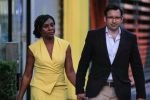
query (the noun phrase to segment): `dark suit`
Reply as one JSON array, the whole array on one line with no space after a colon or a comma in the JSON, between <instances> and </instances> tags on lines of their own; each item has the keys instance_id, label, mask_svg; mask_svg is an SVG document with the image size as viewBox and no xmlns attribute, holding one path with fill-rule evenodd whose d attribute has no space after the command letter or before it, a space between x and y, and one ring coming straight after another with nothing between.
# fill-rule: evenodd
<instances>
[{"instance_id":1,"label":"dark suit","mask_svg":"<svg viewBox=\"0 0 150 100\"><path fill-rule=\"evenodd\" d=\"M130 63L132 70L135 82L135 84L137 92L137 97L146 98L145 87L144 83L145 83L142 65L138 49L137 40L135 35L124 29L121 29L121 33L120 42L117 52L116 56L112 64L110 62L106 44L105 29L106 28L90 31L88 32L84 47L82 53L77 72L76 79L76 94L83 93L84 93L85 77L88 67L89 69L89 64L91 61L91 66L88 78L88 80L86 88L86 96L90 98L95 97L101 90L107 80L110 73L111 71L112 73L113 79L115 87L115 91L119 99L120 100L129 100L131 99L131 95L130 88L131 90L130 81L128 75L128 71L129 63Z\"/></svg>"}]
</instances>

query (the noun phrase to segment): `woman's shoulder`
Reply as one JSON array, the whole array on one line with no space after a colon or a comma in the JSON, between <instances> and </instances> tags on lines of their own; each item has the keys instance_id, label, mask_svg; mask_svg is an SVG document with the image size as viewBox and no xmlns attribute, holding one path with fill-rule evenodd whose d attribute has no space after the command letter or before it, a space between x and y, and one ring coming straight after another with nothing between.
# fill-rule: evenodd
<instances>
[{"instance_id":1,"label":"woman's shoulder","mask_svg":"<svg viewBox=\"0 0 150 100\"><path fill-rule=\"evenodd\" d=\"M56 40L62 44L66 44L69 45L70 43L66 40L59 37L56 37L55 35Z\"/></svg>"}]
</instances>

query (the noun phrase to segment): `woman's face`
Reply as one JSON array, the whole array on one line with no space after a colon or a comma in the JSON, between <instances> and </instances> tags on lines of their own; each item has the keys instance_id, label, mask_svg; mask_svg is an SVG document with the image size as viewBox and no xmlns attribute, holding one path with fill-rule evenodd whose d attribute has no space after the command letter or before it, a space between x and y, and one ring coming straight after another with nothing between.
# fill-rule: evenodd
<instances>
[{"instance_id":1,"label":"woman's face","mask_svg":"<svg viewBox=\"0 0 150 100\"><path fill-rule=\"evenodd\" d=\"M46 20L42 27L42 32L41 33L42 37L49 38L54 37L55 31L55 25L52 19L51 20L50 18Z\"/></svg>"}]
</instances>

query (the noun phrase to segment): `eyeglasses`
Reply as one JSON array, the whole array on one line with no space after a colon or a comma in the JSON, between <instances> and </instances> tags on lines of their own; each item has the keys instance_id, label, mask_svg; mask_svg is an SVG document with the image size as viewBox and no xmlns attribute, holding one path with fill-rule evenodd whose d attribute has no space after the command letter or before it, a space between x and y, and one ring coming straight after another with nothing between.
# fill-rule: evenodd
<instances>
[{"instance_id":1,"label":"eyeglasses","mask_svg":"<svg viewBox=\"0 0 150 100\"><path fill-rule=\"evenodd\" d=\"M106 19L113 20L119 20L123 17L117 17L109 16L105 18L108 18Z\"/></svg>"}]
</instances>

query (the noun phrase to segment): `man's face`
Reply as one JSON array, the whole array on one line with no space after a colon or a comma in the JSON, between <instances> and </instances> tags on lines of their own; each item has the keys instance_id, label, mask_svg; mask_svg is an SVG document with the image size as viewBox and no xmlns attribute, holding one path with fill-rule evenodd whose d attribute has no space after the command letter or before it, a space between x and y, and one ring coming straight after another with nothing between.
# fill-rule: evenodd
<instances>
[{"instance_id":1,"label":"man's face","mask_svg":"<svg viewBox=\"0 0 150 100\"><path fill-rule=\"evenodd\" d=\"M104 21L105 21L107 26L110 31L114 31L118 30L118 29L121 24L123 20L123 16L122 18L120 10L110 10L106 13L108 14L104 17Z\"/></svg>"}]
</instances>

